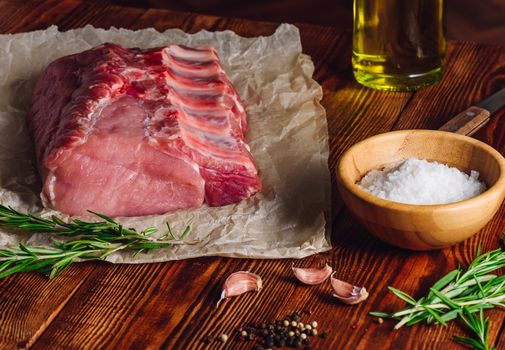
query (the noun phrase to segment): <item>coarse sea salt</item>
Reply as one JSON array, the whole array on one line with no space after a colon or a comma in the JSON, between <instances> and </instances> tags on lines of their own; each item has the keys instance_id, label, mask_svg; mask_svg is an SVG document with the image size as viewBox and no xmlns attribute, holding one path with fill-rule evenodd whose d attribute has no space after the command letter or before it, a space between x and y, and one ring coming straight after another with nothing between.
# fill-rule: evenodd
<instances>
[{"instance_id":1,"label":"coarse sea salt","mask_svg":"<svg viewBox=\"0 0 505 350\"><path fill-rule=\"evenodd\" d=\"M434 161L432 162L415 158L409 158L399 165L381 170L371 170L357 183L360 188L380 198L400 203L428 205L435 204L445 204L460 201L471 198L485 191L487 186L478 179L479 175L477 171L472 170L469 175L455 168Z\"/></svg>"}]
</instances>

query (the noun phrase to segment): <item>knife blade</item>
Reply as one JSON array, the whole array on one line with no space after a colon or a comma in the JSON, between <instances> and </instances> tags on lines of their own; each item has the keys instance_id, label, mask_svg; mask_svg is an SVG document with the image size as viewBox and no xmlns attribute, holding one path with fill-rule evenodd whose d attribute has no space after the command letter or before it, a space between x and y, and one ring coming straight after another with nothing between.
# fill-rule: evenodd
<instances>
[{"instance_id":1,"label":"knife blade","mask_svg":"<svg viewBox=\"0 0 505 350\"><path fill-rule=\"evenodd\" d=\"M492 95L486 99L477 104L476 106L485 109L491 113L489 114L493 114L504 106L505 106L505 88L502 88L502 89Z\"/></svg>"},{"instance_id":2,"label":"knife blade","mask_svg":"<svg viewBox=\"0 0 505 350\"><path fill-rule=\"evenodd\" d=\"M505 106L505 88L503 88L486 99L458 114L442 126L439 130L452 132L469 136L473 134L486 124L490 119L490 115Z\"/></svg>"}]
</instances>

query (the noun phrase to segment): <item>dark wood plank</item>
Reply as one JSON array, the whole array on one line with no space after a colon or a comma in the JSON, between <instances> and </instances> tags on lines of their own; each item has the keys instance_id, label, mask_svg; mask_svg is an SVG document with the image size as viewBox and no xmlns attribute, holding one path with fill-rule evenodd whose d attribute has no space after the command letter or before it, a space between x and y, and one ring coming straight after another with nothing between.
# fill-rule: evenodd
<instances>
[{"instance_id":1,"label":"dark wood plank","mask_svg":"<svg viewBox=\"0 0 505 350\"><path fill-rule=\"evenodd\" d=\"M505 45L505 37L503 34L505 31L505 2L501 0L473 1L471 0L448 0L447 23L447 34L449 38L460 40L473 41L481 43Z\"/></svg>"},{"instance_id":2,"label":"dark wood plank","mask_svg":"<svg viewBox=\"0 0 505 350\"><path fill-rule=\"evenodd\" d=\"M33 348L79 348L83 346L90 349L105 348L117 349L130 348L144 349L149 348L157 348L162 345L170 332L175 332L181 320L196 301L205 300L212 304L214 290L212 286L218 263L217 259L206 259L202 262L198 259L184 262L146 265L100 265L97 272L93 273L88 286L82 288L58 317L58 322L52 324ZM59 333L63 324L66 330L80 330ZM188 277L188 270L196 275ZM175 279L179 280L177 284L172 283Z\"/></svg>"},{"instance_id":3,"label":"dark wood plank","mask_svg":"<svg viewBox=\"0 0 505 350\"><path fill-rule=\"evenodd\" d=\"M58 24L59 29L63 31L75 28L83 27L87 24L93 24L95 27L107 29L113 26L120 28L128 28L136 26L137 21L146 11L145 9L116 7L98 2L83 2L73 11L60 22ZM113 22L107 20L107 16L113 16L114 20Z\"/></svg>"},{"instance_id":4,"label":"dark wood plank","mask_svg":"<svg viewBox=\"0 0 505 350\"><path fill-rule=\"evenodd\" d=\"M107 349L137 348L190 349L210 348L247 349L252 344L236 342L233 337L227 344L202 342L205 335L232 334L236 326L244 323L275 319L297 310L312 309L312 315L330 335L325 342L318 338L313 348L330 349L419 349L460 349L451 339L451 334L462 334L456 323L447 328L420 326L393 332L391 322L380 325L365 314L372 310L400 308L402 304L387 292L387 286L392 285L418 296L441 275L455 267L458 260L464 263L471 260L478 245L490 250L498 245L498 234L505 229L505 204L498 216L478 235L462 244L442 251L415 253L390 247L370 236L353 220L342 206L333 186L333 251L295 262L306 266L327 259L340 277L366 286L372 292L369 301L355 307L344 306L332 300L329 286L325 284L315 287L301 286L291 275L291 260L268 260L205 258L159 264L137 265L80 264L55 281L45 282L31 273L0 280L0 299L14 311L0 315L0 347L32 347L38 349L72 348ZM300 25L304 51L312 56L316 67L315 77L323 87L330 137L330 167L332 174L341 153L355 142L372 135L393 129L438 127L453 115L494 91L503 83L505 48L453 43L450 48L448 70L441 84L415 94L407 93L398 94L373 91L360 86L352 78L350 59L351 33L318 26ZM187 31L231 29L244 36L272 34L277 24L155 10L119 8L107 4L65 0L61 2L35 2L29 6L19 1L0 2L0 31L11 32L45 28L53 22L65 30L89 23L99 27L122 26L133 28L153 27L159 30L176 27ZM260 273L266 287L258 294L251 293L225 302L219 309L215 308L222 282L229 273L245 269ZM498 113L479 137L505 152L504 113ZM504 347L503 313L492 312L493 327L490 337ZM2 9L16 12L23 22L8 19ZM39 315L28 320L25 310L36 310Z\"/></svg>"},{"instance_id":5,"label":"dark wood plank","mask_svg":"<svg viewBox=\"0 0 505 350\"><path fill-rule=\"evenodd\" d=\"M83 264L70 268L64 275L57 279L49 281L44 277L30 273L8 277L0 281L0 302L2 309L0 316L0 349L9 349L16 348L21 349L30 348L44 332L49 324L54 320L65 305L93 271L95 264Z\"/></svg>"},{"instance_id":6,"label":"dark wood plank","mask_svg":"<svg viewBox=\"0 0 505 350\"><path fill-rule=\"evenodd\" d=\"M75 11L80 2L72 0L60 1L56 0L40 1L22 1L16 0L14 1L0 1L0 11L2 18L0 22L0 32L4 33L25 32L45 28L54 23L57 23L71 13Z\"/></svg>"},{"instance_id":7,"label":"dark wood plank","mask_svg":"<svg viewBox=\"0 0 505 350\"><path fill-rule=\"evenodd\" d=\"M109 0L117 5L142 7L163 8L180 11L189 11L202 14L212 14L226 17L243 18L254 20L265 20L279 22L299 22L316 24L351 30L353 23L353 0L279 0L275 1L257 0L253 2L242 0L170 0ZM447 37L452 40L463 40L484 43L505 45L505 2L501 0L476 1L472 0L447 0L446 12L447 22Z\"/></svg>"}]
</instances>

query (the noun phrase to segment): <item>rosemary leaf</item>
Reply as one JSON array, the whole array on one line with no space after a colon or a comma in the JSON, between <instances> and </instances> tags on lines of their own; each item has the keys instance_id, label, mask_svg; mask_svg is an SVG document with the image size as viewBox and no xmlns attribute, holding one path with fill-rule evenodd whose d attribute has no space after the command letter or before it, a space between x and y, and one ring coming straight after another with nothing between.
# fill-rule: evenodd
<instances>
[{"instance_id":1,"label":"rosemary leaf","mask_svg":"<svg viewBox=\"0 0 505 350\"><path fill-rule=\"evenodd\" d=\"M390 314L383 312L382 312L373 311L369 313L369 315L377 317L381 317L381 318L385 317L386 318L390 317Z\"/></svg>"},{"instance_id":2,"label":"rosemary leaf","mask_svg":"<svg viewBox=\"0 0 505 350\"><path fill-rule=\"evenodd\" d=\"M470 345L474 347L474 349L485 350L494 350L495 348L489 345L488 339L488 335L491 324L491 321L487 318L484 317L484 313L482 307L479 311L478 319L474 315L474 314L467 309L460 310L460 316L467 325L469 329L474 336L474 338L463 337L459 336L454 336L455 340L461 343Z\"/></svg>"},{"instance_id":3,"label":"rosemary leaf","mask_svg":"<svg viewBox=\"0 0 505 350\"><path fill-rule=\"evenodd\" d=\"M444 326L446 326L446 323L441 316L440 317L436 310L437 309L432 309L429 307L427 307L425 308L428 313L440 324Z\"/></svg>"},{"instance_id":4,"label":"rosemary leaf","mask_svg":"<svg viewBox=\"0 0 505 350\"><path fill-rule=\"evenodd\" d=\"M388 287L390 291L391 291L398 297L403 300L412 305L416 305L416 300L406 293L402 291L392 287Z\"/></svg>"},{"instance_id":5,"label":"rosemary leaf","mask_svg":"<svg viewBox=\"0 0 505 350\"><path fill-rule=\"evenodd\" d=\"M478 342L478 341L471 338L459 336L454 336L453 338L458 342L464 344L469 345L475 349L482 350L486 350L486 348L481 346L483 345Z\"/></svg>"},{"instance_id":6,"label":"rosemary leaf","mask_svg":"<svg viewBox=\"0 0 505 350\"><path fill-rule=\"evenodd\" d=\"M431 289L434 290L438 291L447 286L449 283L454 281L460 275L461 271L460 269L457 269L450 272L434 284Z\"/></svg>"},{"instance_id":7,"label":"rosemary leaf","mask_svg":"<svg viewBox=\"0 0 505 350\"><path fill-rule=\"evenodd\" d=\"M118 225L118 223L116 221L109 217L105 215L89 210L89 212L97 216L114 225Z\"/></svg>"},{"instance_id":8,"label":"rosemary leaf","mask_svg":"<svg viewBox=\"0 0 505 350\"><path fill-rule=\"evenodd\" d=\"M191 227L187 226L179 238L181 240L185 238L189 233L190 232L190 228Z\"/></svg>"},{"instance_id":9,"label":"rosemary leaf","mask_svg":"<svg viewBox=\"0 0 505 350\"><path fill-rule=\"evenodd\" d=\"M459 307L459 305L455 303L446 295L433 288L430 288L430 291L434 293L440 300L449 306L454 309L458 309Z\"/></svg>"}]
</instances>

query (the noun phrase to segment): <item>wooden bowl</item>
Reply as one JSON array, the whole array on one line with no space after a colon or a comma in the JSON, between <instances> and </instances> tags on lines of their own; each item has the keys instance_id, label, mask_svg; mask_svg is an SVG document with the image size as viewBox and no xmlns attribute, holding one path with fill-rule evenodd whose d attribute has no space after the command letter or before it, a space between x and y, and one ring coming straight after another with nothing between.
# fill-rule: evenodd
<instances>
[{"instance_id":1,"label":"wooden bowl","mask_svg":"<svg viewBox=\"0 0 505 350\"><path fill-rule=\"evenodd\" d=\"M505 159L494 149L488 145L473 138L443 131L421 130L407 130L386 133L369 138L352 146L341 158L337 168L337 182L342 198L349 209L371 233L386 242L399 247L415 250L427 250L443 248L467 239L488 223L498 210L505 196ZM485 192L468 200L440 205L416 205L397 203L379 198L360 189L356 184L366 173L373 169L380 169L387 165L398 163L410 157L443 163L466 172L476 169L480 174L479 179L484 181L488 188Z\"/></svg>"}]
</instances>

